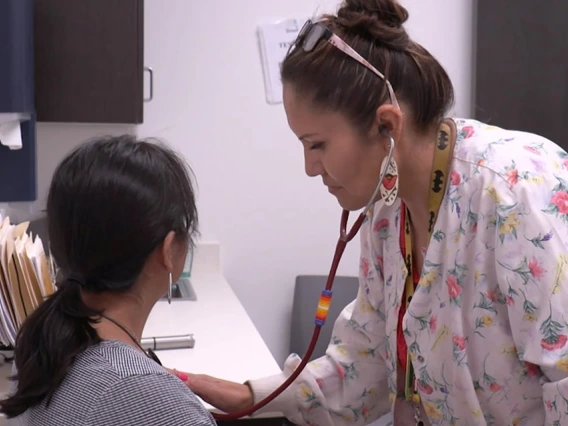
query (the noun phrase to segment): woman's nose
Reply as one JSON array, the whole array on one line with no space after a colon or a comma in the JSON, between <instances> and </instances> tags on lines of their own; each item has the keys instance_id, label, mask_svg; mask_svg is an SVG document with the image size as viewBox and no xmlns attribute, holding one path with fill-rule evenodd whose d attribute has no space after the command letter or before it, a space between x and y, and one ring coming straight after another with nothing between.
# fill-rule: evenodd
<instances>
[{"instance_id":1,"label":"woman's nose","mask_svg":"<svg viewBox=\"0 0 568 426\"><path fill-rule=\"evenodd\" d=\"M305 156L305 170L306 174L310 177L315 177L323 174L324 170L320 160L319 159L311 158L307 153Z\"/></svg>"}]
</instances>

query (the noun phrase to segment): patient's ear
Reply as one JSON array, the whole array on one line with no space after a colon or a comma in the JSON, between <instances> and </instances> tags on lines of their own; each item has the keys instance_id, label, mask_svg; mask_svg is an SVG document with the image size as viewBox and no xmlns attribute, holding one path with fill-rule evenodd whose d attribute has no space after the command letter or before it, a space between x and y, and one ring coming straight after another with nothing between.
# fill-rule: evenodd
<instances>
[{"instance_id":1,"label":"patient's ear","mask_svg":"<svg viewBox=\"0 0 568 426\"><path fill-rule=\"evenodd\" d=\"M170 231L166 236L162 244L161 251L161 255L159 260L163 267L169 272L174 272L174 260L179 249L176 245L176 236L174 231Z\"/></svg>"}]
</instances>

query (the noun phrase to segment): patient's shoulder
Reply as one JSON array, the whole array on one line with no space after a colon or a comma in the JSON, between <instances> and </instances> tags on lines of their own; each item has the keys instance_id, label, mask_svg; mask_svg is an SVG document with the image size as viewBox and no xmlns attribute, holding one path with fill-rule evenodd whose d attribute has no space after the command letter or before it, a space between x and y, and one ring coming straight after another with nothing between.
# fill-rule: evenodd
<instances>
[{"instance_id":1,"label":"patient's shoulder","mask_svg":"<svg viewBox=\"0 0 568 426\"><path fill-rule=\"evenodd\" d=\"M177 378L168 373L159 375L133 375L120 379L104 391L95 402L87 417L86 426L105 424L111 425L163 426L171 425L188 426L214 426L215 422L210 414L191 391Z\"/></svg>"},{"instance_id":2,"label":"patient's shoulder","mask_svg":"<svg viewBox=\"0 0 568 426\"><path fill-rule=\"evenodd\" d=\"M135 424L140 426L147 425L215 425L214 420L195 395L186 385L139 351L121 342L106 341L89 349L78 358L73 370L73 374L93 376L91 382L92 389L98 391L87 414L87 425L96 424L128 425Z\"/></svg>"}]
</instances>

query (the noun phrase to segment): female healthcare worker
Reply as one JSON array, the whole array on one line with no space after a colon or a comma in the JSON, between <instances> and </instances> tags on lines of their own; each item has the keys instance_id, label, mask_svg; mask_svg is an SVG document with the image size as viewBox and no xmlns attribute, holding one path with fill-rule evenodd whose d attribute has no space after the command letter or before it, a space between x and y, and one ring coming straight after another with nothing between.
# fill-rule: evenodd
<instances>
[{"instance_id":1,"label":"female healthcare worker","mask_svg":"<svg viewBox=\"0 0 568 426\"><path fill-rule=\"evenodd\" d=\"M344 209L355 211L365 206L374 192L381 169L387 171L380 189L381 197L361 228L360 285L358 295L336 321L327 355L310 363L293 384L261 411L281 411L294 423L309 425L364 425L392 410L396 425L568 425L568 154L552 142L536 135L489 126L473 120L444 118L453 100L452 84L442 66L421 46L411 40L402 25L408 17L407 11L394 0L345 0L337 13L307 24L282 65L285 109L290 127L303 144L307 175L319 176ZM204 399L228 413L253 405L279 386L301 361L296 355L290 355L281 374L240 384L201 375L190 375L187 385ZM392 160L388 154L391 143L395 145Z\"/></svg>"}]
</instances>

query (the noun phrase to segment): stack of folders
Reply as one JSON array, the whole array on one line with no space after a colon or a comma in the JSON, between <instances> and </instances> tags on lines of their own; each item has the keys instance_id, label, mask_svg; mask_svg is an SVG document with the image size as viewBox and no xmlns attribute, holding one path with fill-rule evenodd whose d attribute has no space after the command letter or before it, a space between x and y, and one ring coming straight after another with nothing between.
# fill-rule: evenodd
<instances>
[{"instance_id":1,"label":"stack of folders","mask_svg":"<svg viewBox=\"0 0 568 426\"><path fill-rule=\"evenodd\" d=\"M28 232L29 221L15 225L10 223L9 217L0 216L0 343L5 346L14 346L17 332L26 317L38 307L41 302L56 290L53 281L52 264L45 253L41 239Z\"/></svg>"}]
</instances>

